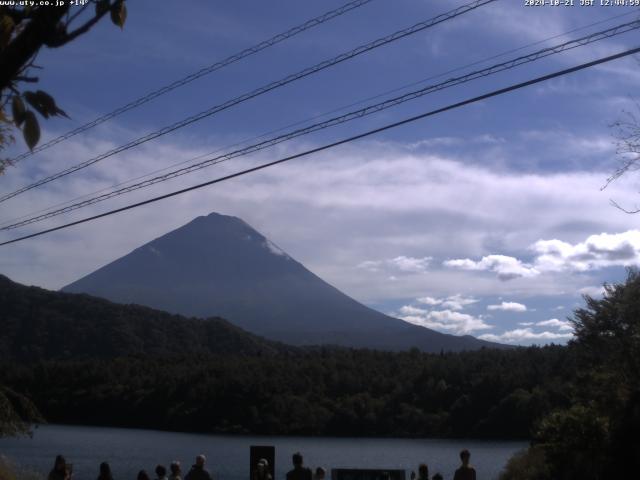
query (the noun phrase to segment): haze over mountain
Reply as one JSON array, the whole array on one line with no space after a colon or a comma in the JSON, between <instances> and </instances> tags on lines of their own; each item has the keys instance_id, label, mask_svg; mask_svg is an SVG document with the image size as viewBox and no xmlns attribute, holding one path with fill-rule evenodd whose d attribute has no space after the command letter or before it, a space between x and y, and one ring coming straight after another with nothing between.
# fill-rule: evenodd
<instances>
[{"instance_id":1,"label":"haze over mountain","mask_svg":"<svg viewBox=\"0 0 640 480\"><path fill-rule=\"evenodd\" d=\"M327 344L395 350L417 347L426 352L455 351L498 345L482 341L470 336L453 336L410 324L370 309L344 294L315 275L239 218L214 213L201 217L138 248L126 255L63 288L64 292L87 293L121 303L135 303L178 314L203 318L215 316L224 318L246 330L273 339L296 345Z\"/></svg>"}]
</instances>

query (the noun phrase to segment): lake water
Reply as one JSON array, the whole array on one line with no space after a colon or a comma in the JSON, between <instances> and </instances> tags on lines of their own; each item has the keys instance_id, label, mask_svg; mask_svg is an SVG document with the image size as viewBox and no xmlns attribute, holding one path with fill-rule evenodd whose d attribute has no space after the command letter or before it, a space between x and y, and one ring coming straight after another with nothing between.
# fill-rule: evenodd
<instances>
[{"instance_id":1,"label":"lake water","mask_svg":"<svg viewBox=\"0 0 640 480\"><path fill-rule=\"evenodd\" d=\"M145 468L151 476L157 464L168 466L173 459L181 460L183 475L188 470L196 454L203 453L207 456L207 467L217 480L247 480L249 470L249 445L274 445L276 449L276 480L282 480L291 463L291 454L297 451L302 452L308 467L324 466L330 479L330 469L340 467L400 469L407 469L407 480L412 469L416 470L419 463L428 463L430 474L441 472L445 479L451 479L459 463L458 452L465 447L471 451L471 462L476 468L479 479L495 479L513 453L526 447L526 442L459 440L301 437L235 436L164 432L148 430L55 425L44 425L35 430L33 438L0 439L0 452L27 469L46 474L51 468L56 454L63 454L74 467L74 480L93 480L97 477L99 462L110 462L115 480L135 480L138 471Z\"/></svg>"}]
</instances>

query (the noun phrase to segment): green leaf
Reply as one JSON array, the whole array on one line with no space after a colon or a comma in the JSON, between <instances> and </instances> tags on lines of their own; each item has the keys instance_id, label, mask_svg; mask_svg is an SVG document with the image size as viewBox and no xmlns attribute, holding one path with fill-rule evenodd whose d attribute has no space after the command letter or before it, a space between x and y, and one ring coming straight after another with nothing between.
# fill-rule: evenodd
<instances>
[{"instance_id":1,"label":"green leaf","mask_svg":"<svg viewBox=\"0 0 640 480\"><path fill-rule=\"evenodd\" d=\"M124 26L127 16L127 11L126 6L124 0L122 0L115 3L112 7L110 13L111 19L114 24L122 29Z\"/></svg>"},{"instance_id":2,"label":"green leaf","mask_svg":"<svg viewBox=\"0 0 640 480\"><path fill-rule=\"evenodd\" d=\"M50 117L47 111L41 104L38 96L35 92L29 91L24 91L23 95L26 101L42 115L46 118Z\"/></svg>"},{"instance_id":3,"label":"green leaf","mask_svg":"<svg viewBox=\"0 0 640 480\"><path fill-rule=\"evenodd\" d=\"M23 122L25 118L25 114L26 110L23 102L19 95L17 95L12 98L12 114L14 122L17 127L20 127Z\"/></svg>"},{"instance_id":4,"label":"green leaf","mask_svg":"<svg viewBox=\"0 0 640 480\"><path fill-rule=\"evenodd\" d=\"M37 119L35 115L32 111L27 111L24 117L24 121L23 134L25 141L30 149L31 151L36 146L40 138L40 128Z\"/></svg>"},{"instance_id":5,"label":"green leaf","mask_svg":"<svg viewBox=\"0 0 640 480\"><path fill-rule=\"evenodd\" d=\"M62 116L69 118L65 112L57 106L53 97L47 93L41 90L34 92L28 91L24 92L24 96L28 103L40 113L43 117L48 118L51 116Z\"/></svg>"},{"instance_id":6,"label":"green leaf","mask_svg":"<svg viewBox=\"0 0 640 480\"><path fill-rule=\"evenodd\" d=\"M67 114L61 109L57 106L53 97L47 93L41 90L35 92L39 102L49 115L55 116L59 115L64 117L69 118Z\"/></svg>"}]
</instances>

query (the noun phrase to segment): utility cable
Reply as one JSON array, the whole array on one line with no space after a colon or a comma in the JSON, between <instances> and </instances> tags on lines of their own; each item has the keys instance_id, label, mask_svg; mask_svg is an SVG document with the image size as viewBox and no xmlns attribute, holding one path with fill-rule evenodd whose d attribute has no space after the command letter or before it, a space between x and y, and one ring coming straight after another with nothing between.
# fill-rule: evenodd
<instances>
[{"instance_id":1,"label":"utility cable","mask_svg":"<svg viewBox=\"0 0 640 480\"><path fill-rule=\"evenodd\" d=\"M498 0L477 0L450 11L355 48L355 49L319 63L259 88L194 115L106 152L37 181L0 197L0 203L32 189L73 173L112 156L135 147L184 127L251 99L345 61L382 46L432 27L440 23L450 20L489 3L493 3Z\"/></svg>"},{"instance_id":2,"label":"utility cable","mask_svg":"<svg viewBox=\"0 0 640 480\"><path fill-rule=\"evenodd\" d=\"M168 198L245 175L296 159L304 157L383 132L422 119L452 110L549 80L635 54L640 52L640 46L622 52L585 63L503 88L459 102L414 116L389 124L328 144L270 162L266 163L179 190L122 207L96 215L13 239L0 243L3 246L71 227L159 201Z\"/></svg>"},{"instance_id":3,"label":"utility cable","mask_svg":"<svg viewBox=\"0 0 640 480\"><path fill-rule=\"evenodd\" d=\"M13 229L48 219L60 215L156 184L242 156L254 153L300 136L328 128L376 113L435 92L507 70L575 48L618 35L640 28L640 20L636 20L557 45L550 47L458 77L386 100L291 132L221 155L149 179L42 214L0 227L0 231Z\"/></svg>"},{"instance_id":4,"label":"utility cable","mask_svg":"<svg viewBox=\"0 0 640 480\"><path fill-rule=\"evenodd\" d=\"M70 138L93 128L126 112L142 105L156 98L204 76L214 72L295 36L305 31L327 22L350 11L369 3L374 0L354 0L338 8L325 13L279 34L206 67L151 92L89 122L50 140L29 151L23 153L9 160L12 165L23 159L49 148Z\"/></svg>"},{"instance_id":5,"label":"utility cable","mask_svg":"<svg viewBox=\"0 0 640 480\"><path fill-rule=\"evenodd\" d=\"M627 16L638 13L635 11L628 11L548 37L544 39L505 51L462 66L457 67L374 95L308 118L291 123L263 133L208 152L152 171L82 195L58 203L51 206L34 211L0 222L0 227L61 207L69 205L138 180L144 179L179 166L184 165L223 151L261 139L266 138L270 135L310 122L347 109L424 83L483 63L545 43L558 38Z\"/></svg>"}]
</instances>

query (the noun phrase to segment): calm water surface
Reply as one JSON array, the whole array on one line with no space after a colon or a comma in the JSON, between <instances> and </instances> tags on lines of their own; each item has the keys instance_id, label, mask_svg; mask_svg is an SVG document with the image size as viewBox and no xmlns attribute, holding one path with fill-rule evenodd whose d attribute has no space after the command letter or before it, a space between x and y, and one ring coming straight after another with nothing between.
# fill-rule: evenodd
<instances>
[{"instance_id":1,"label":"calm water surface","mask_svg":"<svg viewBox=\"0 0 640 480\"><path fill-rule=\"evenodd\" d=\"M431 474L440 471L446 480L451 479L458 464L458 452L463 448L468 448L472 454L471 460L478 473L478 480L496 478L508 459L513 453L526 447L526 442L420 439L390 439L299 437L235 436L176 433L148 430L52 425L38 427L33 438L0 439L0 452L28 469L47 474L57 454L63 454L74 467L74 480L96 480L100 461L110 462L115 480L135 480L138 471L145 468L151 476L157 464L168 466L173 459L181 460L185 474L198 452L207 455L207 467L215 476L215 480L244 480L248 479L249 445L274 445L276 449L276 480L282 480L290 465L291 454L296 451L302 452L308 467L322 466L327 469L339 467L382 468L399 468L407 470L407 480L412 469L416 470L419 462L427 462Z\"/></svg>"}]
</instances>

